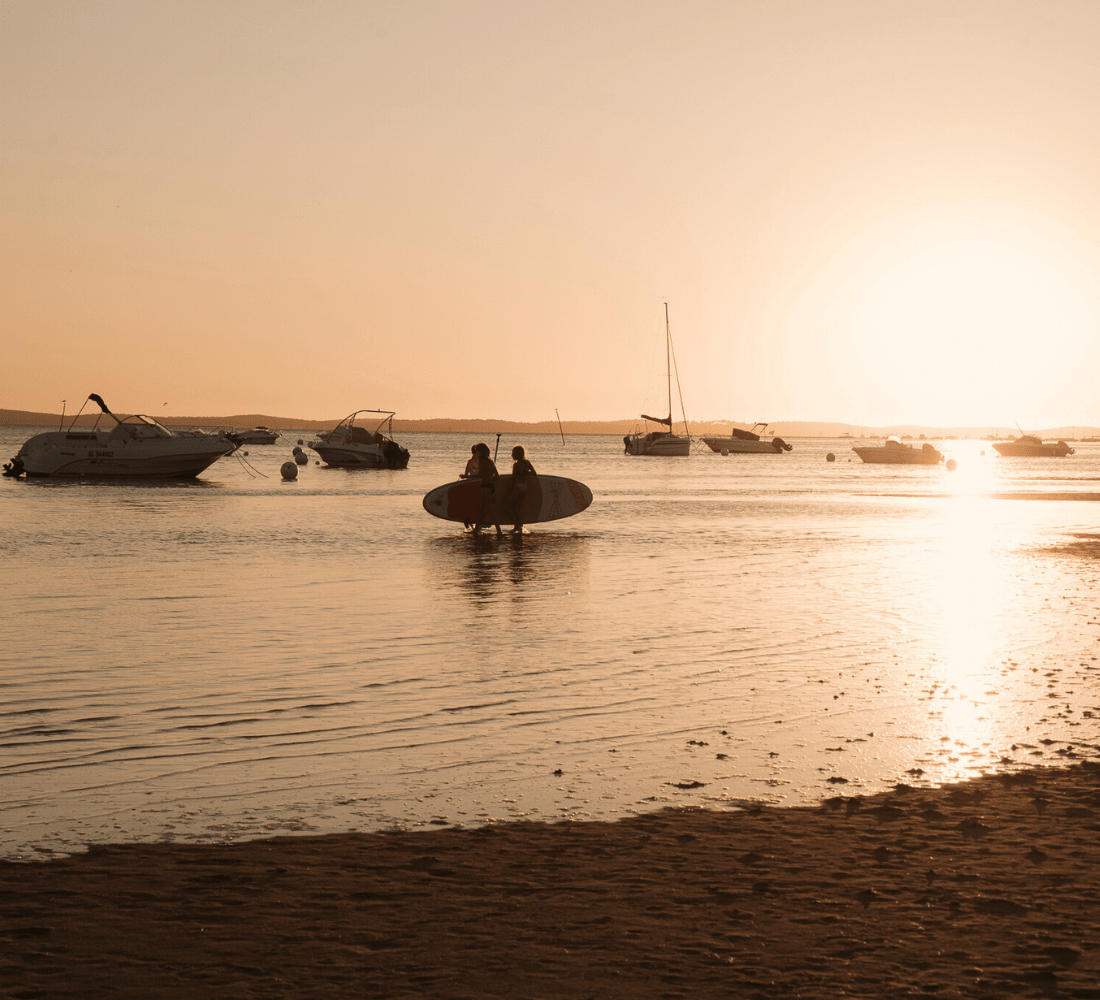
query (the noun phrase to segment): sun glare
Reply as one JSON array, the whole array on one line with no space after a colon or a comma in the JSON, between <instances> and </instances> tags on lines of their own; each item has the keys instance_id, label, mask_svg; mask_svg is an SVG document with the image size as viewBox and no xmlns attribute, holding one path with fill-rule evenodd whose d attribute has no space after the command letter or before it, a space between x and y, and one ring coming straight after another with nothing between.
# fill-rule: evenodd
<instances>
[{"instance_id":1,"label":"sun glare","mask_svg":"<svg viewBox=\"0 0 1100 1000\"><path fill-rule=\"evenodd\" d=\"M1065 376L1065 365L1073 363L1090 341L1097 318L1065 252L1039 236L970 225L932 227L898 236L891 246L877 247L877 263L864 270L866 280L851 304L850 331L868 378L892 398L898 411L894 419L926 422L944 426L964 424L985 425L1040 420Z\"/></svg>"}]
</instances>

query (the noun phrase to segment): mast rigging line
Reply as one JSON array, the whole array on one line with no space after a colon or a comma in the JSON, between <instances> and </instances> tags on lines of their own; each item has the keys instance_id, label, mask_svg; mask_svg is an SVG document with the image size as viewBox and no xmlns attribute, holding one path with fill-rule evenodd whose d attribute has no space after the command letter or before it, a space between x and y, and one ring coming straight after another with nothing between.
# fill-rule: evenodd
<instances>
[{"instance_id":1,"label":"mast rigging line","mask_svg":"<svg viewBox=\"0 0 1100 1000\"><path fill-rule=\"evenodd\" d=\"M671 354L672 368L675 374L679 399L680 399L682 415L684 423L685 436L690 440L690 433L686 416L686 411L683 403L682 390L680 384L674 346L671 341L668 313L668 303L665 301L666 323L666 341L668 349ZM671 417L671 392L669 392L669 408Z\"/></svg>"}]
</instances>

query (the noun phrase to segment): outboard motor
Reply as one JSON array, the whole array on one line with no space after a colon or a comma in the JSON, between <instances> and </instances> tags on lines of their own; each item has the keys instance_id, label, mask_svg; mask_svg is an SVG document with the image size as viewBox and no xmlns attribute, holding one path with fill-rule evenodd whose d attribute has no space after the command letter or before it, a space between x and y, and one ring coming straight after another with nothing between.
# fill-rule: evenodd
<instances>
[{"instance_id":1,"label":"outboard motor","mask_svg":"<svg viewBox=\"0 0 1100 1000\"><path fill-rule=\"evenodd\" d=\"M403 469L407 467L410 456L409 451L392 440L386 440L382 450L386 467L392 469Z\"/></svg>"},{"instance_id":2,"label":"outboard motor","mask_svg":"<svg viewBox=\"0 0 1100 1000\"><path fill-rule=\"evenodd\" d=\"M14 457L9 463L5 463L3 467L3 475L7 477L18 478L24 474L25 470L23 461L18 457Z\"/></svg>"},{"instance_id":3,"label":"outboard motor","mask_svg":"<svg viewBox=\"0 0 1100 1000\"><path fill-rule=\"evenodd\" d=\"M773 448L778 452L790 452L793 448L793 446L787 443L780 437L775 437L772 442Z\"/></svg>"}]
</instances>

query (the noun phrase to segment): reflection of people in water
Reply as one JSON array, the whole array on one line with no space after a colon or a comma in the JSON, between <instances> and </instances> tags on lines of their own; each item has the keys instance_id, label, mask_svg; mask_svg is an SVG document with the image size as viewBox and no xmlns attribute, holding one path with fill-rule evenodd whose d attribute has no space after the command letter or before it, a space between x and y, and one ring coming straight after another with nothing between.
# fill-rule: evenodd
<instances>
[{"instance_id":1,"label":"reflection of people in water","mask_svg":"<svg viewBox=\"0 0 1100 1000\"><path fill-rule=\"evenodd\" d=\"M528 477L538 475L532 464L525 456L525 452L522 446L516 445L512 451L513 464L512 471L512 484L504 505L506 509L512 513L514 524L513 533L522 535L523 529L520 507L527 494L529 486Z\"/></svg>"},{"instance_id":2,"label":"reflection of people in water","mask_svg":"<svg viewBox=\"0 0 1100 1000\"><path fill-rule=\"evenodd\" d=\"M476 476L480 481L479 500L476 522L473 531L474 536L480 534L481 525L491 508L493 522L498 535L503 534L494 500L499 473L491 458L488 446L480 442L476 447L478 461Z\"/></svg>"}]
</instances>

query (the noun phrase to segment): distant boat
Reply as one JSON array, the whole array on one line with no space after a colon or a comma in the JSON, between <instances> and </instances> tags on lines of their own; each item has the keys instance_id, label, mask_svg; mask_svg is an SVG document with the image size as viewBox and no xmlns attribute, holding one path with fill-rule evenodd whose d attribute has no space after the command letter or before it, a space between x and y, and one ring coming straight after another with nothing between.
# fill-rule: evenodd
<instances>
[{"instance_id":1,"label":"distant boat","mask_svg":"<svg viewBox=\"0 0 1100 1000\"><path fill-rule=\"evenodd\" d=\"M29 439L5 468L4 474L16 478L24 474L31 477L66 476L165 478L189 478L197 476L221 457L234 451L238 445L226 438L196 430L172 432L150 416L136 414L120 419L111 412L99 395L93 393L88 398L116 422L111 429L76 429L74 419L67 429L39 434Z\"/></svg>"},{"instance_id":2,"label":"distant boat","mask_svg":"<svg viewBox=\"0 0 1100 1000\"><path fill-rule=\"evenodd\" d=\"M308 447L317 453L327 465L339 467L405 469L410 457L409 451L381 432L382 425L388 422L391 435L394 411L360 410L343 419L332 431L319 435L318 440L309 442ZM375 416L381 417L375 422Z\"/></svg>"},{"instance_id":3,"label":"distant boat","mask_svg":"<svg viewBox=\"0 0 1100 1000\"><path fill-rule=\"evenodd\" d=\"M1071 448L1065 441L1060 440L1055 443L1044 443L1040 438L1030 435L1022 435L1013 441L993 443L993 447L1001 455L1007 457L1065 457L1075 453L1075 449Z\"/></svg>"},{"instance_id":4,"label":"distant boat","mask_svg":"<svg viewBox=\"0 0 1100 1000\"><path fill-rule=\"evenodd\" d=\"M931 444L926 442L920 448L902 443L897 437L890 436L882 446L853 446L853 450L865 463L882 464L936 465L943 461L943 455Z\"/></svg>"},{"instance_id":5,"label":"distant boat","mask_svg":"<svg viewBox=\"0 0 1100 1000\"><path fill-rule=\"evenodd\" d=\"M671 406L671 385L674 363L668 314L667 301L665 305L666 329L666 374L668 385L668 402L669 416L665 418L658 418L642 414L641 418L646 421L667 426L667 431L640 432L624 436L624 452L629 455L664 456L687 456L690 452L690 436L687 430L686 415L684 421L685 436L675 435L672 430L673 424ZM683 413L682 394L680 390L677 372L677 387Z\"/></svg>"},{"instance_id":6,"label":"distant boat","mask_svg":"<svg viewBox=\"0 0 1100 1000\"><path fill-rule=\"evenodd\" d=\"M281 436L279 432L263 426L258 426L248 430L236 430L227 432L226 437L240 445L274 444Z\"/></svg>"},{"instance_id":7,"label":"distant boat","mask_svg":"<svg viewBox=\"0 0 1100 1000\"><path fill-rule=\"evenodd\" d=\"M763 440L762 435L766 430L767 423L757 422L748 430L732 427L730 437L703 437L704 442L714 451L721 454L755 453L772 454L788 452L794 447L776 436L770 441Z\"/></svg>"}]
</instances>

